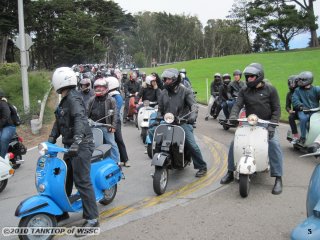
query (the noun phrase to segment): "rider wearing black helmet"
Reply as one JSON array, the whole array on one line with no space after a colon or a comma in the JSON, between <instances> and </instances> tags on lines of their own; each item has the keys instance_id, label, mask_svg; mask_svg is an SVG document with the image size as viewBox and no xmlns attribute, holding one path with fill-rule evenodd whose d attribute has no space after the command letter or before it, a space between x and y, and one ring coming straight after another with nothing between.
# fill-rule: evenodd
<instances>
[{"instance_id":1,"label":"rider wearing black helmet","mask_svg":"<svg viewBox=\"0 0 320 240\"><path fill-rule=\"evenodd\" d=\"M296 75L290 75L288 79L288 84L289 92L287 93L286 100L286 111L288 112L289 116L288 115L289 125L290 125L293 137L293 139L291 143L294 144L299 140L299 134L298 136L297 126L295 120L298 119L298 115L296 111L294 111L292 104L292 96L295 89L296 89L297 85L298 76Z\"/></svg>"},{"instance_id":2,"label":"rider wearing black helmet","mask_svg":"<svg viewBox=\"0 0 320 240\"><path fill-rule=\"evenodd\" d=\"M319 107L320 93L320 87L316 86L316 87L312 86L313 80L313 76L312 72L308 71L304 71L299 74L297 83L299 87L294 91L292 98L293 105L295 110L298 111L298 116L300 120L301 137L299 141L304 144L306 136L307 124L310 118L311 113L306 113L302 110L305 110Z\"/></svg>"},{"instance_id":3,"label":"rider wearing black helmet","mask_svg":"<svg viewBox=\"0 0 320 240\"><path fill-rule=\"evenodd\" d=\"M178 70L173 68L171 69L166 69L162 74L162 78L164 82L164 89L161 94L158 104L159 102L158 115L163 116L169 112L178 117L183 117L189 113L188 119L187 123L180 124L185 132L185 145L190 152L193 162L195 169L199 169L197 173L196 172L196 177L200 177L204 176L207 172L207 165L202 156L200 149L195 140L193 133L193 127L192 125L195 121L197 117L197 105L194 98L192 91L181 84L181 77Z\"/></svg>"},{"instance_id":4,"label":"rider wearing black helmet","mask_svg":"<svg viewBox=\"0 0 320 240\"><path fill-rule=\"evenodd\" d=\"M276 88L264 82L264 71L262 65L257 63L253 63L246 67L244 71L247 86L240 90L237 101L234 105L230 114L230 122L236 122L241 108L245 105L246 109L246 115L255 114L261 119L270 121L275 123L279 122L281 112L280 109L280 100ZM268 128L269 136L268 152L270 164L270 169L271 177L276 177L275 183L271 194L280 194L282 191L283 158L279 140L278 130L274 127L270 125ZM229 149L228 160L228 173L221 179L220 183L225 184L230 183L234 178L233 171L235 170L233 150L233 141L232 141Z\"/></svg>"},{"instance_id":5,"label":"rider wearing black helmet","mask_svg":"<svg viewBox=\"0 0 320 240\"><path fill-rule=\"evenodd\" d=\"M80 87L79 91L84 101L85 105L86 109L87 108L89 100L93 95L94 97L94 91L91 86L91 80L88 78L82 78L79 83Z\"/></svg>"},{"instance_id":6,"label":"rider wearing black helmet","mask_svg":"<svg viewBox=\"0 0 320 240\"><path fill-rule=\"evenodd\" d=\"M13 123L12 119L11 118L11 112L4 92L0 89L0 155L3 159L7 153L9 146L10 141L16 132L16 127Z\"/></svg>"},{"instance_id":7,"label":"rider wearing black helmet","mask_svg":"<svg viewBox=\"0 0 320 240\"><path fill-rule=\"evenodd\" d=\"M227 119L229 118L229 114L238 96L239 92L241 88L245 87L245 83L241 81L242 72L239 70L235 70L233 74L234 78L234 79L228 86L228 90L227 94L228 94L227 106L224 107L224 111Z\"/></svg>"},{"instance_id":8,"label":"rider wearing black helmet","mask_svg":"<svg viewBox=\"0 0 320 240\"><path fill-rule=\"evenodd\" d=\"M227 120L229 117L229 113L228 109L227 100L229 100L228 91L228 85L229 85L231 81L231 77L230 74L226 73L227 74L223 74L222 79L222 85L220 86L219 93L220 107L217 112L219 113L222 107L225 116Z\"/></svg>"},{"instance_id":9,"label":"rider wearing black helmet","mask_svg":"<svg viewBox=\"0 0 320 240\"><path fill-rule=\"evenodd\" d=\"M219 96L219 89L221 85L221 74L219 73L215 73L214 75L214 79L211 83L210 87L211 95L208 103L207 114L205 118L206 122L208 119L211 112L213 105L214 107L215 110L216 106L214 106L214 104L216 105L217 103L217 99ZM213 116L213 118L216 118L217 116L216 110L215 112L214 110Z\"/></svg>"}]
</instances>

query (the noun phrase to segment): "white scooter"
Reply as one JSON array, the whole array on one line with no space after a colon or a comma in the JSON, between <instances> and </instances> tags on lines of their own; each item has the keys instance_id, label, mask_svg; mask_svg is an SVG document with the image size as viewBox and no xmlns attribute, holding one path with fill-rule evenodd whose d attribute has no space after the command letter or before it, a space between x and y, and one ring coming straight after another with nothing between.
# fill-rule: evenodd
<instances>
[{"instance_id":1,"label":"white scooter","mask_svg":"<svg viewBox=\"0 0 320 240\"><path fill-rule=\"evenodd\" d=\"M236 177L239 181L239 189L240 195L244 198L248 196L250 188L250 176L255 173L269 171L270 167L269 165L268 150L268 133L267 126L272 125L277 126L278 124L263 120L258 118L255 114L252 114L247 117L249 118L242 118L237 120L241 123L237 129L235 133L234 146L234 156L236 167Z\"/></svg>"},{"instance_id":2,"label":"white scooter","mask_svg":"<svg viewBox=\"0 0 320 240\"><path fill-rule=\"evenodd\" d=\"M8 180L8 179L12 177L14 173L14 169L12 168L9 160L10 154L9 152L8 154L6 154L5 158L0 157L0 193L4 190L7 184Z\"/></svg>"},{"instance_id":3,"label":"white scooter","mask_svg":"<svg viewBox=\"0 0 320 240\"><path fill-rule=\"evenodd\" d=\"M143 103L143 107L140 108L138 114L138 128L140 131L140 135L143 142L144 143L146 142L147 132L148 132L150 115L155 112L157 111L157 105L156 107L157 102L151 102L147 100L146 99Z\"/></svg>"},{"instance_id":4,"label":"white scooter","mask_svg":"<svg viewBox=\"0 0 320 240\"><path fill-rule=\"evenodd\" d=\"M311 109L307 110L304 110L304 112L314 113L310 116L309 127L307 128L307 132L306 139L305 143L297 142L293 144L294 149L304 151L302 152L307 152L307 148L311 145L320 134L320 130L319 126L320 122L320 107ZM292 143L293 138L292 131L288 129L287 136L287 140ZM300 122L298 122L297 127L299 134L301 133L300 128Z\"/></svg>"}]
</instances>

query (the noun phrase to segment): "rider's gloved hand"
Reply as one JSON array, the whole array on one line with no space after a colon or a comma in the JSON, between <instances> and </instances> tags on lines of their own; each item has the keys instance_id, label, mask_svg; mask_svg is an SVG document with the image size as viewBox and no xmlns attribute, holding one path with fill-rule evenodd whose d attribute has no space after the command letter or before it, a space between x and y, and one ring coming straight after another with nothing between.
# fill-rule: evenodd
<instances>
[{"instance_id":1,"label":"rider's gloved hand","mask_svg":"<svg viewBox=\"0 0 320 240\"><path fill-rule=\"evenodd\" d=\"M320 144L316 142L312 143L308 148L308 152L310 153L313 153L317 151L320 147Z\"/></svg>"},{"instance_id":2,"label":"rider's gloved hand","mask_svg":"<svg viewBox=\"0 0 320 240\"><path fill-rule=\"evenodd\" d=\"M79 148L79 144L75 142L70 146L70 147L68 151L68 155L71 157L73 157L77 156Z\"/></svg>"},{"instance_id":3,"label":"rider's gloved hand","mask_svg":"<svg viewBox=\"0 0 320 240\"><path fill-rule=\"evenodd\" d=\"M302 105L299 107L300 112L301 111L303 111L310 110L308 108Z\"/></svg>"},{"instance_id":4,"label":"rider's gloved hand","mask_svg":"<svg viewBox=\"0 0 320 240\"><path fill-rule=\"evenodd\" d=\"M56 143L56 139L54 137L50 136L49 137L47 141L50 143L55 144Z\"/></svg>"},{"instance_id":5,"label":"rider's gloved hand","mask_svg":"<svg viewBox=\"0 0 320 240\"><path fill-rule=\"evenodd\" d=\"M89 118L88 120L89 126L94 127L95 126L95 122L91 119Z\"/></svg>"},{"instance_id":6,"label":"rider's gloved hand","mask_svg":"<svg viewBox=\"0 0 320 240\"><path fill-rule=\"evenodd\" d=\"M195 123L197 118L197 114L194 112L192 112L189 116L187 122L189 124L194 124Z\"/></svg>"},{"instance_id":7,"label":"rider's gloved hand","mask_svg":"<svg viewBox=\"0 0 320 240\"><path fill-rule=\"evenodd\" d=\"M275 127L271 125L269 125L267 129L268 131L268 139L270 140L274 137L275 131Z\"/></svg>"}]
</instances>

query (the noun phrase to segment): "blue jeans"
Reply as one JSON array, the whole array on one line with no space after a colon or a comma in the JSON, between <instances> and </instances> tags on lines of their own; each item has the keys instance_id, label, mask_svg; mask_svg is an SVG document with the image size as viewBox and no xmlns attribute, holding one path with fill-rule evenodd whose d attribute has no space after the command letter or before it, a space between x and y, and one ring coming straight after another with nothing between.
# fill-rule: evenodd
<instances>
[{"instance_id":1,"label":"blue jeans","mask_svg":"<svg viewBox=\"0 0 320 240\"><path fill-rule=\"evenodd\" d=\"M16 127L13 125L9 125L11 126L7 126L1 129L0 130L0 155L3 159L7 153L10 141L16 132Z\"/></svg>"},{"instance_id":2,"label":"blue jeans","mask_svg":"<svg viewBox=\"0 0 320 240\"><path fill-rule=\"evenodd\" d=\"M196 142L194 137L193 130L193 126L190 124L183 124L180 126L184 129L185 133L185 148L187 148L191 155L191 156L194 166L195 169L207 169L207 165L205 161L203 159L202 154L199 147Z\"/></svg>"},{"instance_id":3,"label":"blue jeans","mask_svg":"<svg viewBox=\"0 0 320 240\"><path fill-rule=\"evenodd\" d=\"M268 142L268 152L270 167L270 173L271 177L282 176L283 174L283 156L279 141L279 133L277 128L276 127L274 137L270 140ZM230 145L228 156L228 170L231 171L235 171L234 156L233 148L234 146L234 140L233 140Z\"/></svg>"},{"instance_id":4,"label":"blue jeans","mask_svg":"<svg viewBox=\"0 0 320 240\"><path fill-rule=\"evenodd\" d=\"M120 156L118 147L116 142L115 141L114 133L108 132L107 128L103 127L100 128L103 132L104 143L112 145L111 146L111 157L114 161L119 162L120 160Z\"/></svg>"},{"instance_id":5,"label":"blue jeans","mask_svg":"<svg viewBox=\"0 0 320 240\"><path fill-rule=\"evenodd\" d=\"M311 115L309 114L304 113L303 111L299 111L298 114L298 115L300 122L301 138L306 138L307 124L309 120Z\"/></svg>"},{"instance_id":6,"label":"blue jeans","mask_svg":"<svg viewBox=\"0 0 320 240\"><path fill-rule=\"evenodd\" d=\"M223 110L224 114L227 120L228 118L229 120L229 116L232 108L235 102L235 100L228 100L225 102L223 102L221 106Z\"/></svg>"}]
</instances>

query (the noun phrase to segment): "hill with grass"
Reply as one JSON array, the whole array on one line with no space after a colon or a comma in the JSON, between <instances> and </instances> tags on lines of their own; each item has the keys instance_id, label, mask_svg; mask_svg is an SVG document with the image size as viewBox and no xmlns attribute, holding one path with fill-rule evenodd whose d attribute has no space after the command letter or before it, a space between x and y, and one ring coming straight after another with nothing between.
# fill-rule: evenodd
<instances>
[{"instance_id":1,"label":"hill with grass","mask_svg":"<svg viewBox=\"0 0 320 240\"><path fill-rule=\"evenodd\" d=\"M156 72L160 75L165 68L176 68L178 69L185 68L188 76L192 83L193 88L197 91L197 101L204 104L207 104L207 94L206 79L208 79L209 88L213 79L213 75L218 72L222 74L227 73L232 74L234 70L239 69L242 71L248 64L255 62L260 63L263 65L265 73L265 77L271 84L277 88L279 94L282 111L281 119L286 121L288 116L285 110L286 95L288 91L287 79L291 75L298 74L303 71L311 71L314 75L314 80L313 85L320 85L320 48L315 49L308 49L283 52L258 53L254 54L236 55L188 61L152 68L141 69L147 73ZM243 76L242 79L244 81Z\"/></svg>"}]
</instances>

